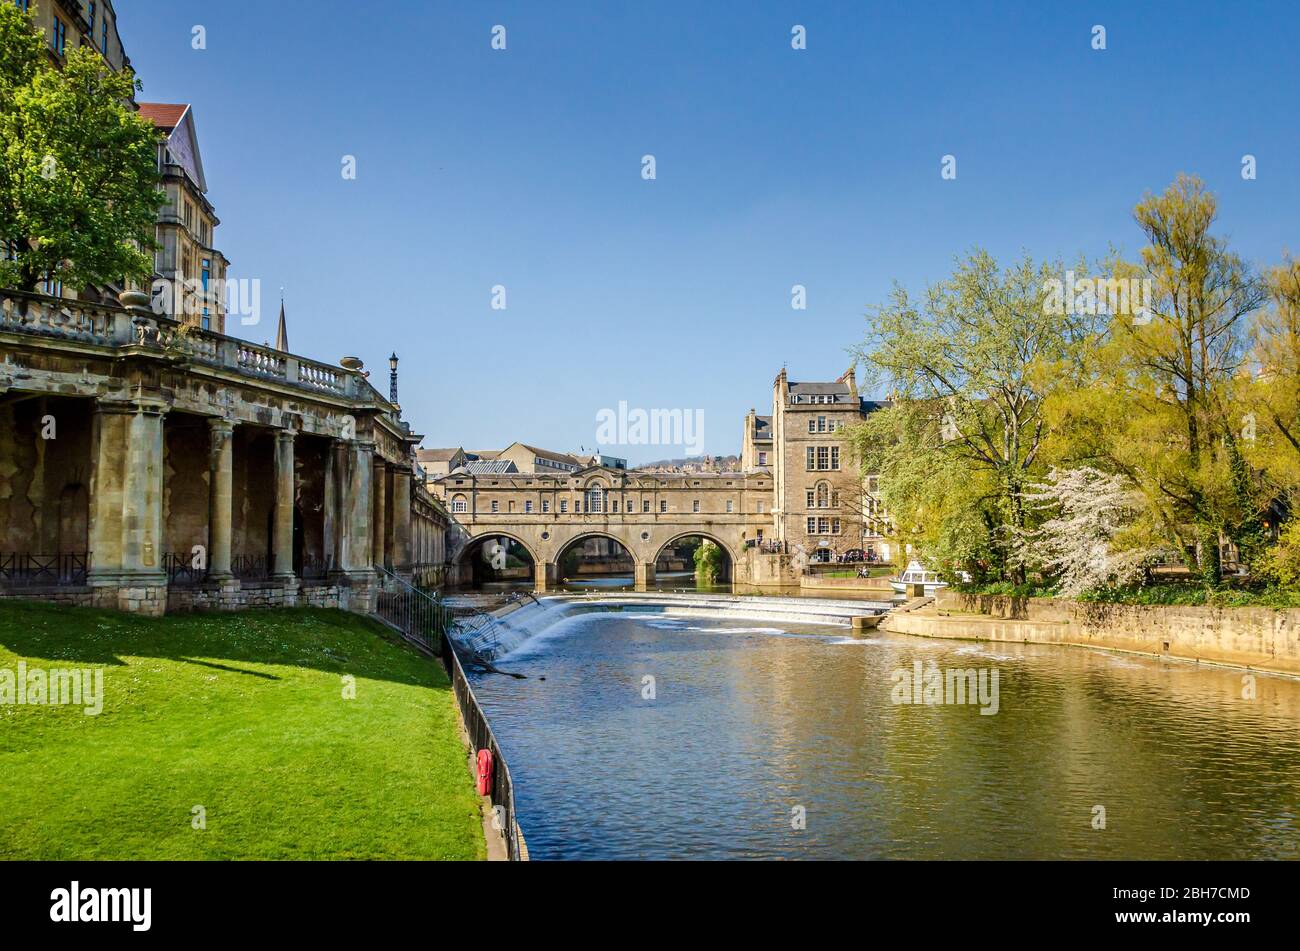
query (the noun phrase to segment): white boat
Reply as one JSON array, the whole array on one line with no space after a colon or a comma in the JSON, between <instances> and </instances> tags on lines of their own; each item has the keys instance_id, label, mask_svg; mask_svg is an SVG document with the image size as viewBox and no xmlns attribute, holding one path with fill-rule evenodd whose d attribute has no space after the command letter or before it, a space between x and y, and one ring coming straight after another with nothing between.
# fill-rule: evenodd
<instances>
[{"instance_id":1,"label":"white boat","mask_svg":"<svg viewBox=\"0 0 1300 951\"><path fill-rule=\"evenodd\" d=\"M924 585L924 591L927 596L932 595L937 591L949 585L940 579L938 572L927 570L918 561L911 561L901 576L889 579L889 583L894 592L900 594L907 594L912 585L920 584Z\"/></svg>"}]
</instances>

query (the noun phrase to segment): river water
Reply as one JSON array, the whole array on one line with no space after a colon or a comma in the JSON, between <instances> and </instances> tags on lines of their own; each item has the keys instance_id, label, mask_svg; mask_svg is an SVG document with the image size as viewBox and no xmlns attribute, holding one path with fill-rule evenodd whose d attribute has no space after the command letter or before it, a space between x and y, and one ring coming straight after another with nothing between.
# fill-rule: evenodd
<instances>
[{"instance_id":1,"label":"river water","mask_svg":"<svg viewBox=\"0 0 1300 951\"><path fill-rule=\"evenodd\" d=\"M1300 681L1260 675L1252 699L1243 698L1243 673L1064 647L973 644L882 634L856 641L842 628L731 619L670 617L639 609L572 615L497 662L528 679L472 674L515 781L519 819L533 859L804 858L1080 858L1197 859L1300 858ZM966 699L990 701L997 670L996 712L993 703L906 703L920 662L925 671L983 670L986 692Z\"/></svg>"}]
</instances>

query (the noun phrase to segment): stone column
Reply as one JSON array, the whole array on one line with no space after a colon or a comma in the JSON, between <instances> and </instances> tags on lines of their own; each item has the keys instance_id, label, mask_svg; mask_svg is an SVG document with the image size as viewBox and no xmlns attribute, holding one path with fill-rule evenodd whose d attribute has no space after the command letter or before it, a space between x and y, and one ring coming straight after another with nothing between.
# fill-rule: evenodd
<instances>
[{"instance_id":1,"label":"stone column","mask_svg":"<svg viewBox=\"0 0 1300 951\"><path fill-rule=\"evenodd\" d=\"M91 471L89 494L89 545L91 562L89 576L91 585L115 586L122 568L123 498L126 453L129 442L129 429L134 408L129 404L96 402L92 422ZM105 606L115 606L117 596L113 595Z\"/></svg>"},{"instance_id":2,"label":"stone column","mask_svg":"<svg viewBox=\"0 0 1300 951\"><path fill-rule=\"evenodd\" d=\"M162 540L163 454L163 417L166 410L162 404L140 401L130 422L129 451L123 492L123 567L142 576L163 576L161 544Z\"/></svg>"},{"instance_id":3,"label":"stone column","mask_svg":"<svg viewBox=\"0 0 1300 951\"><path fill-rule=\"evenodd\" d=\"M393 554L394 570L405 575L411 571L411 472L408 464L393 470Z\"/></svg>"},{"instance_id":4,"label":"stone column","mask_svg":"<svg viewBox=\"0 0 1300 951\"><path fill-rule=\"evenodd\" d=\"M635 563L634 574L634 589L637 591L646 591L655 582L656 574L656 564L653 562L643 562L639 561Z\"/></svg>"},{"instance_id":5,"label":"stone column","mask_svg":"<svg viewBox=\"0 0 1300 951\"><path fill-rule=\"evenodd\" d=\"M535 567L535 591L544 592L554 587L557 581L557 567L556 563L536 562Z\"/></svg>"},{"instance_id":6,"label":"stone column","mask_svg":"<svg viewBox=\"0 0 1300 951\"><path fill-rule=\"evenodd\" d=\"M372 540L372 548L371 563L377 567L386 567L385 561L387 528L386 505L386 464L381 457L376 456L373 461L372 482L371 490L373 497L373 514L371 530Z\"/></svg>"},{"instance_id":7,"label":"stone column","mask_svg":"<svg viewBox=\"0 0 1300 951\"><path fill-rule=\"evenodd\" d=\"M344 490L341 549L341 569L347 572L368 572L370 568L371 546L372 466L373 443L353 442L347 444L346 486Z\"/></svg>"},{"instance_id":8,"label":"stone column","mask_svg":"<svg viewBox=\"0 0 1300 951\"><path fill-rule=\"evenodd\" d=\"M97 403L92 431L92 468L90 502L91 585L94 605L160 616L166 611L167 583L162 550L164 467L163 419L168 406L159 399L141 398L128 403Z\"/></svg>"},{"instance_id":9,"label":"stone column","mask_svg":"<svg viewBox=\"0 0 1300 951\"><path fill-rule=\"evenodd\" d=\"M271 546L273 563L270 567L270 576L276 580L289 581L294 580L293 551L293 531L295 492L294 445L295 431L287 429L276 430L274 455L275 467L275 490Z\"/></svg>"},{"instance_id":10,"label":"stone column","mask_svg":"<svg viewBox=\"0 0 1300 951\"><path fill-rule=\"evenodd\" d=\"M209 523L208 544L208 576L211 581L222 582L232 579L231 562L233 483L233 437L235 423L227 418L209 419L210 441Z\"/></svg>"}]
</instances>

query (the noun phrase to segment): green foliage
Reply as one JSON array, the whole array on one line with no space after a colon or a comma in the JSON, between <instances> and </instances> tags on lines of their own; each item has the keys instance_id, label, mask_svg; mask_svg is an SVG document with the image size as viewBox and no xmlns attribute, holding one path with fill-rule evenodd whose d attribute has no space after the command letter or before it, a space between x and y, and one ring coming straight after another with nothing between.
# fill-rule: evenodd
<instances>
[{"instance_id":1,"label":"green foliage","mask_svg":"<svg viewBox=\"0 0 1300 951\"><path fill-rule=\"evenodd\" d=\"M1285 588L1300 589L1300 520L1293 519L1284 527L1276 544L1265 553L1260 566L1262 576Z\"/></svg>"},{"instance_id":2,"label":"green foliage","mask_svg":"<svg viewBox=\"0 0 1300 951\"><path fill-rule=\"evenodd\" d=\"M1169 583L1135 587L1096 590L1079 596L1077 600L1087 602L1144 605L1237 607L1265 607L1279 609L1300 608L1300 591L1280 589L1275 587L1213 589L1197 583Z\"/></svg>"},{"instance_id":3,"label":"green foliage","mask_svg":"<svg viewBox=\"0 0 1300 951\"><path fill-rule=\"evenodd\" d=\"M890 386L896 403L849 434L858 458L868 470L880 472L886 504L903 537L935 567L962 566L978 574L1023 580L1024 570L1010 556L1010 539L1030 523L1024 497L1026 485L1043 470L1043 400L1058 365L1072 360L1077 349L1089 341L1093 320L1049 305L1050 287L1063 276L1063 265L1035 264L1028 256L1004 270L984 251L977 250L958 264L951 278L928 288L922 301L914 301L904 288L896 287L890 302L873 315L867 340L854 351L873 378Z\"/></svg>"},{"instance_id":4,"label":"green foliage","mask_svg":"<svg viewBox=\"0 0 1300 951\"><path fill-rule=\"evenodd\" d=\"M725 565L725 556L720 547L707 539L704 539L694 552L694 563L696 584L708 586L716 584L721 576Z\"/></svg>"},{"instance_id":5,"label":"green foliage","mask_svg":"<svg viewBox=\"0 0 1300 951\"><path fill-rule=\"evenodd\" d=\"M46 274L55 274L71 288L145 278L152 274L155 221L165 197L159 188L156 151L159 135L152 123L129 108L138 85L130 72L115 73L91 47L69 48L61 70L47 64L29 18L8 3L0 4L0 179L0 240L18 241L18 261L0 264L0 285L34 289Z\"/></svg>"}]
</instances>

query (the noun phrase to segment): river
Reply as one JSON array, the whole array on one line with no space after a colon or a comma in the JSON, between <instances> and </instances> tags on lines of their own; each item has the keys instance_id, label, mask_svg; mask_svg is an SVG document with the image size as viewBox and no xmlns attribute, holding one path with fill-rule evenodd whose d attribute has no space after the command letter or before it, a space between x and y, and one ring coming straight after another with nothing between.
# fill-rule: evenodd
<instances>
[{"instance_id":1,"label":"river","mask_svg":"<svg viewBox=\"0 0 1300 951\"><path fill-rule=\"evenodd\" d=\"M1243 696L1243 672L1073 648L1027 645L984 645L879 634L855 641L844 628L784 622L662 616L650 608L567 616L497 663L528 678L471 675L512 772L520 824L534 859L803 858L1001 858L1204 859L1300 857L1300 681L1258 675L1252 700ZM919 663L924 670L983 672L988 701L996 670L996 703L906 703Z\"/></svg>"}]
</instances>

